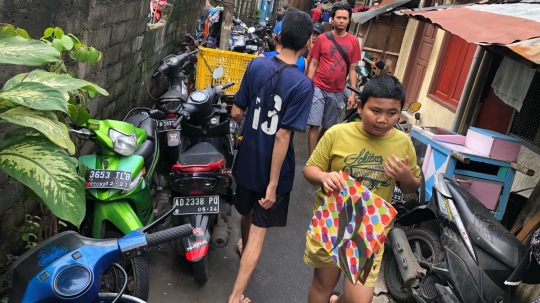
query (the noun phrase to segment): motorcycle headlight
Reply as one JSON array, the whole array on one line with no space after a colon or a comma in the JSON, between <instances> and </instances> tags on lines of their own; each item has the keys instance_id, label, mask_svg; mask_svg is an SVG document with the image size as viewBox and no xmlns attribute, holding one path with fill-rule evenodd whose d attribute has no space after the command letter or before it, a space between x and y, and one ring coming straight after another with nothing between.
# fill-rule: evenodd
<instances>
[{"instance_id":1,"label":"motorcycle headlight","mask_svg":"<svg viewBox=\"0 0 540 303\"><path fill-rule=\"evenodd\" d=\"M64 297L74 297L84 292L88 288L90 284L92 279L92 275L91 271L87 268L81 265L72 265L74 266L69 266L60 271L60 272L56 277L54 281L54 288L55 292Z\"/></svg>"},{"instance_id":2,"label":"motorcycle headlight","mask_svg":"<svg viewBox=\"0 0 540 303\"><path fill-rule=\"evenodd\" d=\"M126 194L130 192L131 191L136 188L142 176L142 169L134 179L133 178L128 189L122 191L121 194Z\"/></svg>"},{"instance_id":3,"label":"motorcycle headlight","mask_svg":"<svg viewBox=\"0 0 540 303\"><path fill-rule=\"evenodd\" d=\"M109 136L113 142L113 150L117 153L121 155L127 156L131 155L135 152L137 143L136 138L136 134L134 133L130 135L126 135L114 129L109 129Z\"/></svg>"}]
</instances>

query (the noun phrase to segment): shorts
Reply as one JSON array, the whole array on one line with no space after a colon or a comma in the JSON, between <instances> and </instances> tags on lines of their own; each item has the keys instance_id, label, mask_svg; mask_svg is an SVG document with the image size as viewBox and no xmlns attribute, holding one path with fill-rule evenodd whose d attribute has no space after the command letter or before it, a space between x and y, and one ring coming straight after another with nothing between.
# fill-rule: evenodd
<instances>
[{"instance_id":1,"label":"shorts","mask_svg":"<svg viewBox=\"0 0 540 303\"><path fill-rule=\"evenodd\" d=\"M258 227L264 228L275 227L285 227L287 220L290 193L276 195L276 201L270 209L265 209L259 204L259 200L265 197L265 193L255 192L239 185L237 185L234 202L234 206L241 215L248 215L253 209L252 220L252 224Z\"/></svg>"},{"instance_id":2,"label":"shorts","mask_svg":"<svg viewBox=\"0 0 540 303\"><path fill-rule=\"evenodd\" d=\"M313 126L321 126L326 129L328 129L337 123L345 106L344 96L343 92L327 92L315 86L314 90L314 94L307 124Z\"/></svg>"},{"instance_id":3,"label":"shorts","mask_svg":"<svg viewBox=\"0 0 540 303\"><path fill-rule=\"evenodd\" d=\"M338 267L336 263L332 259L327 251L313 235L309 230L306 234L306 248L304 254L304 261L307 265L315 268L334 267ZM383 245L380 252L374 261L371 269L365 282L363 285L367 287L375 287L383 256L384 250L384 245ZM363 284L358 281L357 284Z\"/></svg>"}]
</instances>

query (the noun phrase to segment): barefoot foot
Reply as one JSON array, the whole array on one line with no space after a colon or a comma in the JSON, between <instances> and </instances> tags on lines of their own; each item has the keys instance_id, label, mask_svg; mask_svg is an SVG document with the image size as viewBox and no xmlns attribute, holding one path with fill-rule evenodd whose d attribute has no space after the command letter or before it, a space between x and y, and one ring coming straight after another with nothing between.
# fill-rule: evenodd
<instances>
[{"instance_id":1,"label":"barefoot foot","mask_svg":"<svg viewBox=\"0 0 540 303\"><path fill-rule=\"evenodd\" d=\"M243 295L239 296L241 297L229 297L229 303L251 303L251 300Z\"/></svg>"},{"instance_id":2,"label":"barefoot foot","mask_svg":"<svg viewBox=\"0 0 540 303\"><path fill-rule=\"evenodd\" d=\"M338 301L340 294L339 292L335 291L331 294L331 295L328 302L331 303L336 303Z\"/></svg>"}]
</instances>

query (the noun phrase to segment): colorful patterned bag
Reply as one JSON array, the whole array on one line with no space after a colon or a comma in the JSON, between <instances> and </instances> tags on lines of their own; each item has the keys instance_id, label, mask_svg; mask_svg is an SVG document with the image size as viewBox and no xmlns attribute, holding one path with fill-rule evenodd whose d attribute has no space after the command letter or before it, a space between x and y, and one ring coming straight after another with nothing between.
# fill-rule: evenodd
<instances>
[{"instance_id":1,"label":"colorful patterned bag","mask_svg":"<svg viewBox=\"0 0 540 303\"><path fill-rule=\"evenodd\" d=\"M310 230L316 238L328 252L334 261L342 270L350 281L354 284L358 281L364 283L367 278L375 258L383 245L391 225L397 213L393 206L372 192L346 173L341 172L348 186L341 193L335 192L328 192L322 202L310 224Z\"/></svg>"}]
</instances>

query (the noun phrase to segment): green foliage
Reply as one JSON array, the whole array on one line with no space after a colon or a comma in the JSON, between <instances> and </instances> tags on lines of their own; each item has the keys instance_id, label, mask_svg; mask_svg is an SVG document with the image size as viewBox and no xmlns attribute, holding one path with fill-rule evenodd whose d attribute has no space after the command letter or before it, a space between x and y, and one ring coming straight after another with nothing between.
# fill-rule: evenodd
<instances>
[{"instance_id":1,"label":"green foliage","mask_svg":"<svg viewBox=\"0 0 540 303\"><path fill-rule=\"evenodd\" d=\"M26 216L26 224L23 231L22 238L22 239L26 244L25 249L29 249L37 245L37 234L39 230L41 218L38 216L32 216L28 214Z\"/></svg>"},{"instance_id":2,"label":"green foliage","mask_svg":"<svg viewBox=\"0 0 540 303\"><path fill-rule=\"evenodd\" d=\"M73 70L67 67L64 60L73 60L95 64L101 59L102 53L94 48L85 45L74 35L64 33L60 27L46 28L40 40L31 39L26 31L9 24L0 24L0 64L9 64L45 67L28 73L17 75L6 82L0 91L0 123L12 123L23 127L5 135L0 145L0 170L6 173L24 184L32 195L42 202L59 218L79 226L85 214L85 182L77 173L77 163L69 156L75 154L75 147L69 136L69 129L65 121L66 117L78 125L84 124L91 117L86 109L88 101L98 94L109 95L105 90L93 83L75 78ZM22 237L31 246L36 235L27 231ZM29 227L39 227L39 223L32 221Z\"/></svg>"}]
</instances>

